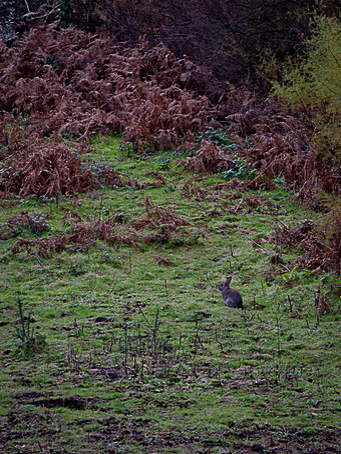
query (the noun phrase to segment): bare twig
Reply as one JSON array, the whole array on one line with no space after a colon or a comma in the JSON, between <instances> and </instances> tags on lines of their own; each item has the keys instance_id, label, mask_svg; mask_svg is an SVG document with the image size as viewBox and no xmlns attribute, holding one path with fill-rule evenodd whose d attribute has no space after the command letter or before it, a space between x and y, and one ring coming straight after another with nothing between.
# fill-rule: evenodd
<instances>
[{"instance_id":1,"label":"bare twig","mask_svg":"<svg viewBox=\"0 0 341 454\"><path fill-rule=\"evenodd\" d=\"M31 12L28 4L27 0L25 0L25 3L29 14Z\"/></svg>"}]
</instances>

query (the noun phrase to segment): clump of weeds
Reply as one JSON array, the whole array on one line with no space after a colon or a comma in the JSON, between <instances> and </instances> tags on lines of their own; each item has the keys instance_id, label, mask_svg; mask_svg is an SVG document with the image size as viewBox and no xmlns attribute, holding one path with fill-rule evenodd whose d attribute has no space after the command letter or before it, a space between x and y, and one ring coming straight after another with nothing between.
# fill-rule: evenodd
<instances>
[{"instance_id":1,"label":"clump of weeds","mask_svg":"<svg viewBox=\"0 0 341 454\"><path fill-rule=\"evenodd\" d=\"M41 353L47 345L46 336L36 333L33 325L34 321L29 311L28 315L24 315L23 304L22 300L17 296L16 302L18 306L19 318L19 326L15 326L16 331L16 335L19 339L20 343L17 348L17 354L27 356L31 356L37 353Z\"/></svg>"}]
</instances>

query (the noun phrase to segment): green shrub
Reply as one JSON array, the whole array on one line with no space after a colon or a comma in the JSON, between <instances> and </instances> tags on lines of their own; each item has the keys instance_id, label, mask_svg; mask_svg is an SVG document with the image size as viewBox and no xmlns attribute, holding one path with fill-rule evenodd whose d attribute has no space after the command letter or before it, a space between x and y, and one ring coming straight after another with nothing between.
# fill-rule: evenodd
<instances>
[{"instance_id":1,"label":"green shrub","mask_svg":"<svg viewBox=\"0 0 341 454\"><path fill-rule=\"evenodd\" d=\"M305 58L297 63L287 62L283 82L274 83L274 94L288 103L291 108L302 113L311 120L315 128L315 143L324 153L326 157L336 157L339 164L341 160L341 106L340 102L341 94L341 23L335 18L329 17L319 17L314 20L314 31L312 37L306 41L307 49Z\"/></svg>"}]
</instances>

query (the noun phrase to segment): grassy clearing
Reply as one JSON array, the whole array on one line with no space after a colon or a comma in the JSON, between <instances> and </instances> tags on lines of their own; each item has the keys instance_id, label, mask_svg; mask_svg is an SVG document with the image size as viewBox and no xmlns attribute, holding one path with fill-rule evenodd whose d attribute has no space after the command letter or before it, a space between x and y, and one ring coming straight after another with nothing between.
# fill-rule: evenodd
<instances>
[{"instance_id":1,"label":"grassy clearing","mask_svg":"<svg viewBox=\"0 0 341 454\"><path fill-rule=\"evenodd\" d=\"M5 453L116 453L145 452L160 453L295 452L318 452L339 449L340 429L340 302L335 292L335 277L329 275L317 276L294 265L301 246L288 251L275 241L282 223L293 227L318 215L297 206L290 194L280 186L273 192L227 189L223 175L194 175L178 163L185 157L169 153L138 156L129 146L122 150L118 138L103 138L94 142L88 161L100 179L104 169L113 167L124 183L121 187L106 185L83 195L77 200L65 197L56 202L32 198L20 200L1 200L0 284L1 298L0 445ZM33 240L46 239L62 233L73 235L77 223L92 225L115 218L114 234L109 239L84 236L82 241L69 241L62 252L50 252L42 257L36 244L22 245L14 255L12 249L19 237ZM225 307L217 288L223 277L234 274L232 286L243 294L245 311ZM15 329L22 327L18 309L18 297L22 302L25 321L31 312L34 342L25 351ZM8 220L28 215L38 223L13 223ZM163 222L158 208L168 210L168 221ZM317 295L326 303L315 305ZM275 260L282 251L283 264ZM45 337L47 346L37 342ZM36 224L47 226L37 231Z\"/></svg>"}]
</instances>

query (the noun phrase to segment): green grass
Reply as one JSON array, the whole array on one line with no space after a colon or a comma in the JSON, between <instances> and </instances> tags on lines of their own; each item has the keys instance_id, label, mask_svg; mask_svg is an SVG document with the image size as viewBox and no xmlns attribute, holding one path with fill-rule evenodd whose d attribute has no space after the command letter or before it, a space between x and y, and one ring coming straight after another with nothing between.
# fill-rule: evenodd
<instances>
[{"instance_id":1,"label":"green grass","mask_svg":"<svg viewBox=\"0 0 341 454\"><path fill-rule=\"evenodd\" d=\"M140 156L120 149L120 139L103 138L93 142L93 150L87 157L95 171L100 165L111 166L127 181L137 180L140 186L101 187L74 200L61 196L59 203L31 198L17 202L1 199L0 286L0 380L0 445L5 453L133 453L254 452L261 446L265 452L297 452L336 447L340 436L340 301L334 291L335 276L318 276L294 267L301 248L282 251L283 264L272 264L271 257L280 251L274 241L278 221L294 227L304 219L318 217L295 203L289 192L280 187L273 192L218 189L213 185L226 182L222 175L196 175L184 170L179 163L184 157L170 152ZM64 251L41 258L34 247L28 254L23 248L15 255L10 251L19 237L46 238L72 228L62 218L74 209L86 224L119 214L117 227L122 237L136 234L136 246L99 240L81 249L74 243ZM141 237L152 236L162 229L153 227L138 232L128 223L133 219L146 219L145 197L156 206L173 207L173 214L190 222L171 231L169 237L147 242ZM33 314L35 333L46 336L47 346L25 356L20 350L15 328L19 321L17 296L23 301L24 315ZM27 227L18 232L11 231L6 221L24 211L34 217L45 216L50 229L37 236ZM225 307L217 288L224 276L234 274L232 286L243 294L245 311ZM319 286L330 302L332 312L319 314L313 302ZM167 182L156 187L142 185L159 179L149 172L160 172ZM192 190L186 191L183 186L191 179Z\"/></svg>"}]
</instances>

